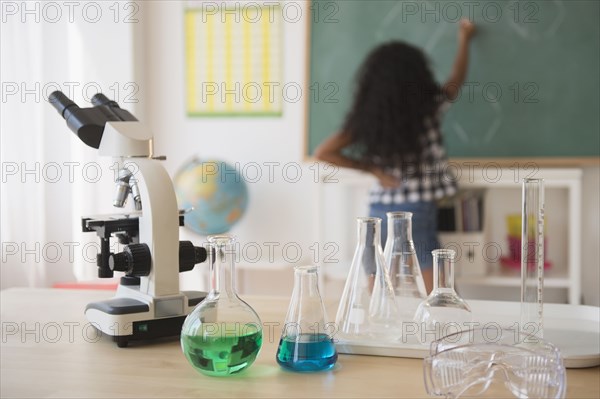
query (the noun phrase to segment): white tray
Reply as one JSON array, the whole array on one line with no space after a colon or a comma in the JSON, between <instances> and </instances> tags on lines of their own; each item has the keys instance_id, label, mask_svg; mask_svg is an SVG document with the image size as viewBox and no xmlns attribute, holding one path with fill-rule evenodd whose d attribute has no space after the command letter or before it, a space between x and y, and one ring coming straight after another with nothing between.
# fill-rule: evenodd
<instances>
[{"instance_id":1,"label":"white tray","mask_svg":"<svg viewBox=\"0 0 600 399\"><path fill-rule=\"evenodd\" d=\"M544 338L555 345L560 349L566 368L577 368L592 367L600 365L600 308L590 306L558 304L544 304ZM356 341L340 339L336 344L339 353L414 358L423 358L429 355L429 346L420 344L415 337L409 336L405 342L391 343ZM520 302L511 302L468 300L473 312L473 319L481 325L510 326L518 322L520 313Z\"/></svg>"}]
</instances>

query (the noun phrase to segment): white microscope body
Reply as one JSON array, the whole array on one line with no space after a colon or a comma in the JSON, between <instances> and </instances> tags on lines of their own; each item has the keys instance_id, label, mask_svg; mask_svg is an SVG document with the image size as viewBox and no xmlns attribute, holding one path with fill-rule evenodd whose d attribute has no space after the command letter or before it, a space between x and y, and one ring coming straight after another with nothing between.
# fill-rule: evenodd
<instances>
[{"instance_id":1,"label":"white microscope body","mask_svg":"<svg viewBox=\"0 0 600 399\"><path fill-rule=\"evenodd\" d=\"M195 247L189 242L179 242L179 227L182 222L173 186L170 177L157 159L153 158L152 136L148 129L131 115L103 96L92 99L96 108L80 109L63 95L53 93L50 98L59 104L54 105L65 118L71 128L89 146L92 134L85 131L90 119L99 118L95 113L99 108L103 115L110 111L120 119L105 121L99 141L94 133L93 144L97 144L100 155L113 157L119 164L120 168L114 205L122 207L130 193L138 211L99 218L82 218L83 231L95 231L102 239L102 250L98 257L99 277L111 277L114 271L125 272L114 298L88 304L85 311L86 317L99 330L113 337L120 347L128 346L129 341L179 335L184 318L205 297L206 293L193 291L179 292L179 272L193 269L194 265L206 260L206 250L201 247ZM110 240L114 233L126 245L121 253L110 253ZM103 123L96 120L93 126Z\"/></svg>"}]
</instances>

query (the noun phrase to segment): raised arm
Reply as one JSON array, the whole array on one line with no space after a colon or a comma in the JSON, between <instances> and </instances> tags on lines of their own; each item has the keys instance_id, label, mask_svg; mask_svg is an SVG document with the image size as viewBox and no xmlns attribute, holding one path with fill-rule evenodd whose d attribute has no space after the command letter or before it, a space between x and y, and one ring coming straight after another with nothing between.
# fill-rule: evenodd
<instances>
[{"instance_id":1,"label":"raised arm","mask_svg":"<svg viewBox=\"0 0 600 399\"><path fill-rule=\"evenodd\" d=\"M461 87L465 80L468 67L469 47L469 43L475 32L475 27L473 23L467 19L462 18L460 22L458 37L458 50L450 77L444 85L443 90L448 100L454 100L458 95Z\"/></svg>"}]
</instances>

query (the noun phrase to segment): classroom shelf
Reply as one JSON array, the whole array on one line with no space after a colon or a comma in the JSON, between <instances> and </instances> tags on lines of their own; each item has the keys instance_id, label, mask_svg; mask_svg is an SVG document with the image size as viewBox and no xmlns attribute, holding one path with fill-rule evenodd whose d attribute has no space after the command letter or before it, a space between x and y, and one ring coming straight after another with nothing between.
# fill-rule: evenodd
<instances>
[{"instance_id":1,"label":"classroom shelf","mask_svg":"<svg viewBox=\"0 0 600 399\"><path fill-rule=\"evenodd\" d=\"M483 167L461 166L459 182L461 189L485 189L490 194L485 196L484 215L484 242L490 242L490 235L494 234L494 240L503 241L505 237L499 238L499 233L504 215L499 216L489 204L497 200L496 195L501 192L517 205L511 211L520 213L521 180L526 177L545 178L546 199L545 210L547 219L553 224L554 232L547 238L554 241L548 245L554 253L547 258L553 263L553 267L545 272L545 287L566 290L568 304L581 304L581 230L582 226L581 193L582 170L578 168L544 168L532 169L533 162L503 167L491 162L472 162ZM322 243L332 241L339 244L341 259L351 259L355 244L355 217L367 215L368 191L375 179L368 174L347 169L340 169L335 176L336 180L334 184L324 182L325 174L320 185L318 206L319 239ZM477 276L457 275L457 287L475 286L486 287L521 287L520 271L506 270L497 263L490 263L485 265L486 274ZM330 266L323 274L331 281L340 280L340 269L345 265L340 265L336 268ZM490 224L493 224L494 232L490 231ZM489 223L493 219L494 223Z\"/></svg>"},{"instance_id":2,"label":"classroom shelf","mask_svg":"<svg viewBox=\"0 0 600 399\"><path fill-rule=\"evenodd\" d=\"M484 276L461 276L456 278L456 284L459 288L466 285L480 285L504 287L516 287L521 285L521 280L520 271L515 270L503 271L489 273ZM571 283L569 279L568 272L565 270L550 270L544 272L544 287L549 288L570 288Z\"/></svg>"},{"instance_id":3,"label":"classroom shelf","mask_svg":"<svg viewBox=\"0 0 600 399\"><path fill-rule=\"evenodd\" d=\"M513 190L515 196L519 196L520 203L520 179L527 177L543 178L545 182L546 197L545 206L546 218L555 223L560 216L567 225L563 228L565 244L564 259L557 262L556 259L547 259L556 264L550 269L545 271L544 278L544 286L548 288L560 288L568 290L568 303L573 304L581 304L581 183L582 171L578 168L541 168L533 172L520 171L516 168L494 168L492 172L481 169L473 169L470 173L461 175L459 184L464 189L476 189L485 188L489 190ZM457 287L471 285L498 287L521 287L520 270L508 270L497 263L487 265L488 273L483 276L461 276L457 278ZM561 190L566 192L566 206L559 208L557 204L548 200L555 197ZM493 210L486 207L485 212L487 223L491 218ZM485 225L484 230L489 242L490 227ZM554 246L558 244L555 237L549 236L548 240L554 239ZM487 197L486 203L491 200Z\"/></svg>"}]
</instances>

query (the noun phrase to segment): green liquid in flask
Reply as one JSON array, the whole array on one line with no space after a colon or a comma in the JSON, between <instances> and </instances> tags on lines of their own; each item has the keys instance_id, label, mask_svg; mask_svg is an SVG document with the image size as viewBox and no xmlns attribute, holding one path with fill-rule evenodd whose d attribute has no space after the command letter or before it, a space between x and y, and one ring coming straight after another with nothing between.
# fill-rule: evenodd
<instances>
[{"instance_id":1,"label":"green liquid in flask","mask_svg":"<svg viewBox=\"0 0 600 399\"><path fill-rule=\"evenodd\" d=\"M184 334L181 335L181 342L184 354L192 366L198 371L206 375L213 376L227 376L242 371L254 362L260 349L262 342L262 331L253 330L243 335L236 335L231 333L198 335L193 336Z\"/></svg>"}]
</instances>

